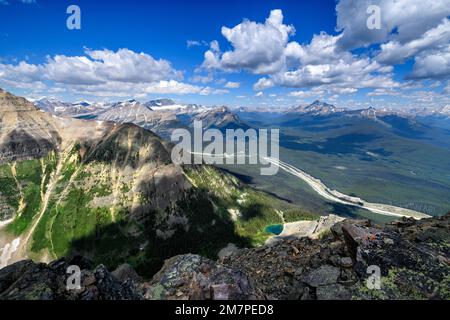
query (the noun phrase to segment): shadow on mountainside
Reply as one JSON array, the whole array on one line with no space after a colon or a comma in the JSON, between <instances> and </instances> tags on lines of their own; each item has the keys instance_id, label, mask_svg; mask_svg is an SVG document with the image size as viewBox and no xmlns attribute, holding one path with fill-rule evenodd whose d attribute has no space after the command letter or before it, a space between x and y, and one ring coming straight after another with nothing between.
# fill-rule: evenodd
<instances>
[{"instance_id":1,"label":"shadow on mountainside","mask_svg":"<svg viewBox=\"0 0 450 320\"><path fill-rule=\"evenodd\" d=\"M166 259L177 255L191 253L198 254L213 259L217 258L217 253L229 243L234 243L241 247L251 247L250 240L236 234L233 222L217 213L208 195L199 190L190 190L174 206L163 211L153 210L146 206L136 208L131 212L124 212L122 220L118 222L96 228L94 232L86 236L72 240L70 247L70 252L84 255L93 259L96 264L104 264L111 270L124 263L129 263L144 277L150 278L159 271Z\"/></svg>"},{"instance_id":2,"label":"shadow on mountainside","mask_svg":"<svg viewBox=\"0 0 450 320\"><path fill-rule=\"evenodd\" d=\"M122 124L113 128L108 134L98 141L86 143L78 143L77 148L81 158L84 163L97 162L101 162L119 167L130 166L135 170L140 164L147 163L156 163L171 164L170 154L166 147L158 136L152 132L144 129L132 124ZM148 151L144 156L141 151L143 147L148 148Z\"/></svg>"},{"instance_id":3,"label":"shadow on mountainside","mask_svg":"<svg viewBox=\"0 0 450 320\"><path fill-rule=\"evenodd\" d=\"M327 202L327 206L328 205L332 208L331 210L333 213L345 218L354 219L360 219L361 217L358 213L359 209L356 207L348 205L335 202Z\"/></svg>"},{"instance_id":4,"label":"shadow on mountainside","mask_svg":"<svg viewBox=\"0 0 450 320\"><path fill-rule=\"evenodd\" d=\"M55 130L51 132L52 138L34 137L22 129L15 129L7 134L0 145L0 163L19 160L24 160L43 157L52 151L56 150L61 142L61 138Z\"/></svg>"}]
</instances>

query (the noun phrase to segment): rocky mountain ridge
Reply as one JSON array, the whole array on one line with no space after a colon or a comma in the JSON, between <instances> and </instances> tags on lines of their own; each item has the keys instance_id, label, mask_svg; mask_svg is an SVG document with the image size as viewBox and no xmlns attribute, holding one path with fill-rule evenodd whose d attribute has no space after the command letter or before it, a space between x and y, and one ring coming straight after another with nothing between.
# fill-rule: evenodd
<instances>
[{"instance_id":1,"label":"rocky mountain ridge","mask_svg":"<svg viewBox=\"0 0 450 320\"><path fill-rule=\"evenodd\" d=\"M74 118L107 121L123 124L124 123L133 123L145 129L153 131L166 140L170 140L171 134L174 129L192 129L193 121L202 121L204 129L212 128L221 130L241 128L245 130L250 127L238 118L228 107L210 107L194 104L185 104L177 103L170 99L163 99L153 100L143 103L133 99L125 101L113 103L95 103L84 105L67 103L52 98L44 99L34 101L34 105L40 109L54 115L70 118Z\"/></svg>"}]
</instances>

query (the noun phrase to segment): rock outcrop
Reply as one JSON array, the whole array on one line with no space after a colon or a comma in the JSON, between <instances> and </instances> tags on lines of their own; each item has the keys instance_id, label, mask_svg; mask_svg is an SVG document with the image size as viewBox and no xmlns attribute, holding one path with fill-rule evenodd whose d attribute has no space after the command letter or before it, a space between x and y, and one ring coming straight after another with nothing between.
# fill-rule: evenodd
<instances>
[{"instance_id":1,"label":"rock outcrop","mask_svg":"<svg viewBox=\"0 0 450 320\"><path fill-rule=\"evenodd\" d=\"M155 275L146 293L146 299L183 300L202 300L206 299L219 300L245 300L263 298L262 294L252 287L247 276L242 272L237 269L228 268L222 265L196 255L187 255L177 256L166 261L162 269Z\"/></svg>"},{"instance_id":2,"label":"rock outcrop","mask_svg":"<svg viewBox=\"0 0 450 320\"><path fill-rule=\"evenodd\" d=\"M102 265L98 266L94 270L90 270L92 264L86 259L79 257L75 257L70 259L61 259L53 262L48 265L40 263L38 264L28 260L22 261L6 267L0 270L0 300L110 300L139 300L144 297L140 292L139 288L132 279L121 281L115 277ZM68 289L67 286L70 274L66 273L70 265L76 265L81 269L80 288Z\"/></svg>"},{"instance_id":3,"label":"rock outcrop","mask_svg":"<svg viewBox=\"0 0 450 320\"><path fill-rule=\"evenodd\" d=\"M331 227L331 231L319 239L297 238L280 241L275 244L251 249L241 249L224 256L217 262L192 254L173 257L166 261L162 269L148 282L144 282L129 265L123 265L110 274L103 265L93 269L90 262L82 258L61 259L48 265L22 261L0 270L0 299L166 299L171 300L198 299L317 299L324 300L337 299L341 300L356 299L450 299L450 258L449 245L450 235L450 214L444 217L420 220L404 219L381 227L366 221L344 220ZM77 290L66 290L67 275L66 270L69 265L78 265L82 271L81 288ZM380 286L367 286L367 280L373 279L373 274L367 272L378 268L380 272Z\"/></svg>"}]
</instances>

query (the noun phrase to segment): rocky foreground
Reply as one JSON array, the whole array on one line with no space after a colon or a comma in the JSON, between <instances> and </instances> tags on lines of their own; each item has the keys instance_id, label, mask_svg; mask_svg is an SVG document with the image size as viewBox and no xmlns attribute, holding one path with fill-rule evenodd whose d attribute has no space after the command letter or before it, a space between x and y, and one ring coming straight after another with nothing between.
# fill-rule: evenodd
<instances>
[{"instance_id":1,"label":"rocky foreground","mask_svg":"<svg viewBox=\"0 0 450 320\"><path fill-rule=\"evenodd\" d=\"M254 249L231 250L217 262L192 254L173 257L166 261L162 269L149 281L143 281L129 265L123 265L111 273L102 265L93 269L91 262L81 257L61 259L46 265L24 260L0 270L0 299L68 299L72 300L121 299L192 299L196 300L207 299L320 299L450 299L450 214L444 217L420 220L406 219L381 227L366 221L345 220L334 225L317 239L301 238L286 239ZM66 289L67 277L66 270L69 265L77 265L82 270L80 288L71 290ZM380 288L371 280L372 286L367 286L367 278L374 279L368 271L369 266L377 266L381 272Z\"/></svg>"}]
</instances>

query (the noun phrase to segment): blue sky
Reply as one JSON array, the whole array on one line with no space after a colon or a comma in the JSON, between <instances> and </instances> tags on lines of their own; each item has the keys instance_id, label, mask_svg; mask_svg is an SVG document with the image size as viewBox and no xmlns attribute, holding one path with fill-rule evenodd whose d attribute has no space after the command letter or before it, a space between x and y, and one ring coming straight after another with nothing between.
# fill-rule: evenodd
<instances>
[{"instance_id":1,"label":"blue sky","mask_svg":"<svg viewBox=\"0 0 450 320\"><path fill-rule=\"evenodd\" d=\"M246 0L210 1L92 1L0 0L0 87L31 98L54 96L66 100L120 100L130 98L145 100L161 97L170 97L186 102L236 106L287 106L322 99L341 106L358 107L372 105L379 107L442 106L449 103L450 43L450 0L430 1L402 0L402 8L388 0L373 1L355 0L327 1ZM369 30L366 25L368 5L374 3L381 8L382 30ZM66 26L67 6L77 4L81 10L81 30L69 30ZM409 4L414 9L402 10Z\"/></svg>"}]
</instances>

